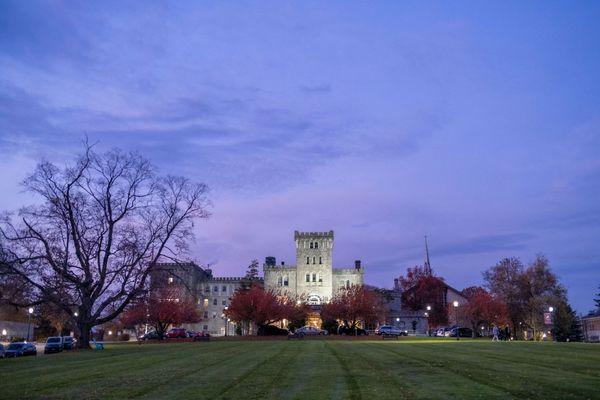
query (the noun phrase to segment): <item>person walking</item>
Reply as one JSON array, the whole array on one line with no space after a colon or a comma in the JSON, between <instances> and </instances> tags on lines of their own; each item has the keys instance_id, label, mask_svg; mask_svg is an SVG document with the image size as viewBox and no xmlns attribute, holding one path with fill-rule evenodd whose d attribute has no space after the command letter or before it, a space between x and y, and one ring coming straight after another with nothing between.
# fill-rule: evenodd
<instances>
[{"instance_id":1,"label":"person walking","mask_svg":"<svg viewBox=\"0 0 600 400\"><path fill-rule=\"evenodd\" d=\"M498 334L499 334L499 330L497 326L495 324L492 331L493 335L492 341L499 341Z\"/></svg>"}]
</instances>

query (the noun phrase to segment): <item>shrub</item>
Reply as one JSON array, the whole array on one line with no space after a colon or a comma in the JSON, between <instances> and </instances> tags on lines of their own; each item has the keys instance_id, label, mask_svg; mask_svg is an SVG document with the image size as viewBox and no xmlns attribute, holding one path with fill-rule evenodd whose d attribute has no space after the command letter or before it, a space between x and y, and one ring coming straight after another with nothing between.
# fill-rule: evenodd
<instances>
[{"instance_id":1,"label":"shrub","mask_svg":"<svg viewBox=\"0 0 600 400\"><path fill-rule=\"evenodd\" d=\"M121 341L129 341L130 339L130 334L125 333L123 334L119 337L120 342Z\"/></svg>"}]
</instances>

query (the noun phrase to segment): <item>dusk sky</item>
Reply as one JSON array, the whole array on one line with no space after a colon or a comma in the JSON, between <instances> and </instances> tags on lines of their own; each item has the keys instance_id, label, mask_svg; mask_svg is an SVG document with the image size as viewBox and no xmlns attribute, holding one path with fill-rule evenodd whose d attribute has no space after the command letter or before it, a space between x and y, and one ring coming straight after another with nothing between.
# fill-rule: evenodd
<instances>
[{"instance_id":1,"label":"dusk sky","mask_svg":"<svg viewBox=\"0 0 600 400\"><path fill-rule=\"evenodd\" d=\"M37 200L22 191L19 183L42 157L62 164L79 151L85 134L102 149L113 147L140 151L164 173L181 174L210 185L213 217L198 224L192 255L199 263L211 265L216 275L242 275L251 259L269 256L294 264L293 230L335 231L334 266L351 266L356 258L365 264L367 283L387 287L410 266L423 263L424 235L428 236L433 270L457 289L482 283L482 272L504 257L515 256L527 263L543 252L568 290L568 297L579 313L590 310L600 282L600 2L469 2L189 2L125 2L1 1L0 12L0 210L13 210Z\"/></svg>"}]
</instances>

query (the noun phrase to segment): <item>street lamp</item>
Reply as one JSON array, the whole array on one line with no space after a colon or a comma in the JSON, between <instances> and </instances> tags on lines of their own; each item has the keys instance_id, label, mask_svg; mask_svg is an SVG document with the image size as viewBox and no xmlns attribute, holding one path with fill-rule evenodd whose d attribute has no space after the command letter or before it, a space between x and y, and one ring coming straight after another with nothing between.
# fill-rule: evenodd
<instances>
[{"instance_id":1,"label":"street lamp","mask_svg":"<svg viewBox=\"0 0 600 400\"><path fill-rule=\"evenodd\" d=\"M31 321L31 316L34 311L34 310L31 306L28 310L28 324L27 341L31 340L30 339Z\"/></svg>"},{"instance_id":2,"label":"street lamp","mask_svg":"<svg viewBox=\"0 0 600 400\"><path fill-rule=\"evenodd\" d=\"M227 338L228 334L228 329L230 318L225 318L225 335ZM224 317L226 317L226 313L228 309L228 307L227 305L224 309L225 313L224 312Z\"/></svg>"},{"instance_id":3,"label":"street lamp","mask_svg":"<svg viewBox=\"0 0 600 400\"><path fill-rule=\"evenodd\" d=\"M7 331L8 330L4 329L2 331L2 336L5 337L7 336Z\"/></svg>"},{"instance_id":4,"label":"street lamp","mask_svg":"<svg viewBox=\"0 0 600 400\"><path fill-rule=\"evenodd\" d=\"M74 312L74 316L77 317L78 317L78 312Z\"/></svg>"},{"instance_id":5,"label":"street lamp","mask_svg":"<svg viewBox=\"0 0 600 400\"><path fill-rule=\"evenodd\" d=\"M455 300L454 302L453 300L453 305L455 310L455 314L456 330L456 340L459 340L459 334L458 315L458 310L459 302Z\"/></svg>"},{"instance_id":6,"label":"street lamp","mask_svg":"<svg viewBox=\"0 0 600 400\"><path fill-rule=\"evenodd\" d=\"M552 313L554 310L554 309L551 305L548 309L548 311Z\"/></svg>"},{"instance_id":7,"label":"street lamp","mask_svg":"<svg viewBox=\"0 0 600 400\"><path fill-rule=\"evenodd\" d=\"M431 310L431 306L429 305L428 304L426 308L428 312L429 311Z\"/></svg>"}]
</instances>

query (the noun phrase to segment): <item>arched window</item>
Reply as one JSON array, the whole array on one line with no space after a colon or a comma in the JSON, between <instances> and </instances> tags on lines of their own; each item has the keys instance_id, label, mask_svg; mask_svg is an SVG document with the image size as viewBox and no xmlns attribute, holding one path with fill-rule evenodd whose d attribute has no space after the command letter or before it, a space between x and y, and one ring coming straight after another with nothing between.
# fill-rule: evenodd
<instances>
[{"instance_id":1,"label":"arched window","mask_svg":"<svg viewBox=\"0 0 600 400\"><path fill-rule=\"evenodd\" d=\"M307 264L311 263L309 261L309 257L307 257L306 260L306 264Z\"/></svg>"},{"instance_id":2,"label":"arched window","mask_svg":"<svg viewBox=\"0 0 600 400\"><path fill-rule=\"evenodd\" d=\"M283 280L283 284L284 286L288 286L289 284L288 276L285 276Z\"/></svg>"},{"instance_id":3,"label":"arched window","mask_svg":"<svg viewBox=\"0 0 600 400\"><path fill-rule=\"evenodd\" d=\"M350 287L350 281L348 280L346 280L346 288L349 289Z\"/></svg>"},{"instance_id":4,"label":"arched window","mask_svg":"<svg viewBox=\"0 0 600 400\"><path fill-rule=\"evenodd\" d=\"M316 249L318 249L318 242L315 242L314 247Z\"/></svg>"},{"instance_id":5,"label":"arched window","mask_svg":"<svg viewBox=\"0 0 600 400\"><path fill-rule=\"evenodd\" d=\"M280 275L278 278L278 286L282 286L282 278Z\"/></svg>"},{"instance_id":6,"label":"arched window","mask_svg":"<svg viewBox=\"0 0 600 400\"><path fill-rule=\"evenodd\" d=\"M317 275L318 274L314 273L312 275L312 282L316 282L317 280Z\"/></svg>"},{"instance_id":7,"label":"arched window","mask_svg":"<svg viewBox=\"0 0 600 400\"><path fill-rule=\"evenodd\" d=\"M316 264L316 257L313 256L313 264Z\"/></svg>"},{"instance_id":8,"label":"arched window","mask_svg":"<svg viewBox=\"0 0 600 400\"><path fill-rule=\"evenodd\" d=\"M310 242L310 249L313 249L313 242Z\"/></svg>"},{"instance_id":9,"label":"arched window","mask_svg":"<svg viewBox=\"0 0 600 400\"><path fill-rule=\"evenodd\" d=\"M319 257L319 264L322 264L322 257Z\"/></svg>"},{"instance_id":10,"label":"arched window","mask_svg":"<svg viewBox=\"0 0 600 400\"><path fill-rule=\"evenodd\" d=\"M305 279L306 277L306 282L310 282L310 274L306 274Z\"/></svg>"}]
</instances>

